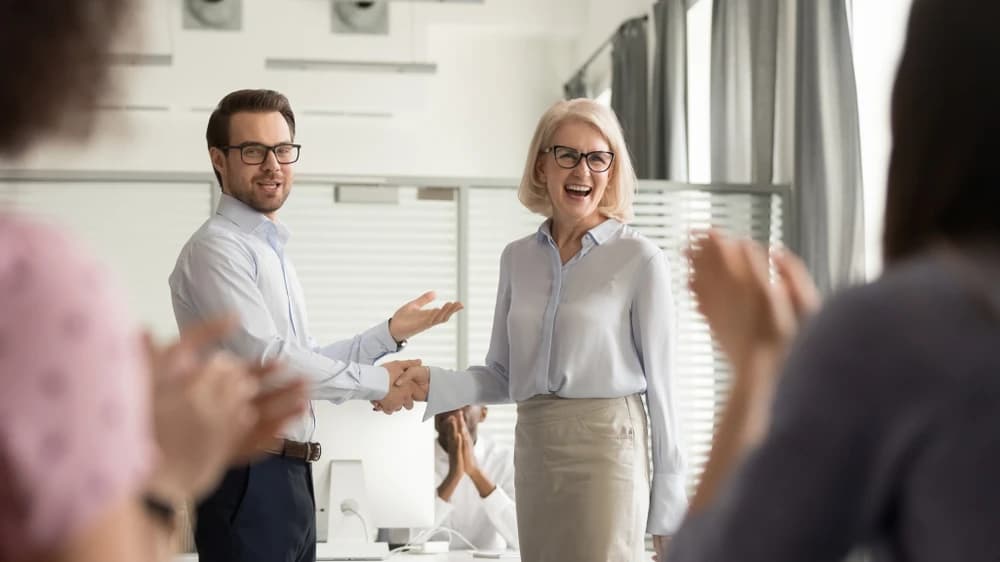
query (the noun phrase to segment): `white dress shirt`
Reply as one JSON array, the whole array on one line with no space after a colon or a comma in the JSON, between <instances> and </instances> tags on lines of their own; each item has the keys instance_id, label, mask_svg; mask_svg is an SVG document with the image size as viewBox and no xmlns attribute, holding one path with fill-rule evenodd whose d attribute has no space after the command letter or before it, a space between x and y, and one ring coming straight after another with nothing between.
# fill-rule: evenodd
<instances>
[{"instance_id":1,"label":"white dress shirt","mask_svg":"<svg viewBox=\"0 0 1000 562\"><path fill-rule=\"evenodd\" d=\"M474 452L479 468L496 487L488 497L481 497L475 485L467 475L463 476L448 502L435 495L435 527L444 526L460 533L474 545L476 549L496 551L508 549L518 550L518 541L514 485L513 451L494 442L483 436L479 436L474 447ZM438 487L448 475L450 464L448 452L435 439L435 482ZM457 537L451 537L450 546L452 550L468 549L469 545ZM427 540L448 540L447 533L436 533ZM415 530L411 534L411 538L419 533Z\"/></svg>"},{"instance_id":2,"label":"white dress shirt","mask_svg":"<svg viewBox=\"0 0 1000 562\"><path fill-rule=\"evenodd\" d=\"M191 237L182 249L169 280L174 311L181 332L189 325L225 314L239 314L240 323L224 342L224 347L239 356L260 363L276 359L284 365L286 373L307 378L311 384L310 397L339 403L349 399L378 400L388 392L388 371L371 365L386 353L396 351L397 346L388 330L388 322L383 322L352 338L320 347L309 334L303 293L294 268L283 252L291 233L282 223L271 220L231 196L223 194L216 212ZM299 441L310 441L316 425L311 406L308 412L285 429L285 437Z\"/></svg>"},{"instance_id":3,"label":"white dress shirt","mask_svg":"<svg viewBox=\"0 0 1000 562\"><path fill-rule=\"evenodd\" d=\"M550 220L543 223L536 233L508 244L501 257L499 282L490 347L484 365L456 371L432 367L427 416L477 403L519 402L540 394L553 394L566 398L614 398L645 392L649 414L654 463L647 531L659 535L672 535L688 508L684 480L685 465L678 437L678 424L672 389L673 309L668 262L659 247L633 229L611 218L586 233L580 252L564 265L550 231Z\"/></svg>"}]
</instances>

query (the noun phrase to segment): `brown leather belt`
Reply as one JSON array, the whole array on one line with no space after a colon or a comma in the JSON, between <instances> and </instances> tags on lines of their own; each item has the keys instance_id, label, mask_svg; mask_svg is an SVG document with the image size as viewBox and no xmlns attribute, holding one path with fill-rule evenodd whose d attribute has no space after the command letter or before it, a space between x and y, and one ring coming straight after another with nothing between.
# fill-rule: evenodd
<instances>
[{"instance_id":1,"label":"brown leather belt","mask_svg":"<svg viewBox=\"0 0 1000 562\"><path fill-rule=\"evenodd\" d=\"M293 441L288 439L277 438L265 448L266 452L278 456L300 460L307 462L314 462L320 459L322 450L319 443Z\"/></svg>"}]
</instances>

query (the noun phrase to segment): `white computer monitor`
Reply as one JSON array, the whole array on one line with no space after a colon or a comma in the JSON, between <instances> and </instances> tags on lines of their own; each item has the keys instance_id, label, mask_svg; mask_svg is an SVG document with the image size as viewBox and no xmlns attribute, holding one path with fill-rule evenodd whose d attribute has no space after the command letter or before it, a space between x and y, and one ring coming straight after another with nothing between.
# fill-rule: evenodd
<instances>
[{"instance_id":1,"label":"white computer monitor","mask_svg":"<svg viewBox=\"0 0 1000 562\"><path fill-rule=\"evenodd\" d=\"M337 405L324 401L315 401L313 405L317 421L315 438L322 446L322 458L312 465L317 514L317 541L326 542L332 529L334 534L353 524L361 525L355 515L342 513L341 508L345 494L353 494L365 519L369 538L374 538L377 528L424 528L432 526L434 521L434 428L432 422L422 423L425 404L419 403L411 410L402 410L391 415L374 412L368 401L350 401ZM353 466L360 460L365 489L360 489ZM336 505L330 505L331 488L334 492ZM331 484L331 466L334 466L333 480Z\"/></svg>"}]
</instances>

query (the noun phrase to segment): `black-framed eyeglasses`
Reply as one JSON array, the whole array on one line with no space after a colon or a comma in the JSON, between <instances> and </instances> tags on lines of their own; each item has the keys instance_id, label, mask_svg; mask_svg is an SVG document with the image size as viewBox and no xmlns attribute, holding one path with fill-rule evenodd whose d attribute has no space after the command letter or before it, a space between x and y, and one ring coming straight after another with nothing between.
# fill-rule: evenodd
<instances>
[{"instance_id":1,"label":"black-framed eyeglasses","mask_svg":"<svg viewBox=\"0 0 1000 562\"><path fill-rule=\"evenodd\" d=\"M223 150L239 149L242 163L249 165L258 165L263 163L266 159L269 152L273 152L278 163L281 164L290 164L297 161L300 153L301 145L292 143L280 143L276 145L270 146L259 143L248 142L237 145L224 145L216 147Z\"/></svg>"},{"instance_id":2,"label":"black-framed eyeglasses","mask_svg":"<svg viewBox=\"0 0 1000 562\"><path fill-rule=\"evenodd\" d=\"M611 166L614 160L614 153L609 151L601 151L581 152L573 148L559 145L555 145L542 151L544 153L553 153L556 164L565 169L573 169L578 165L581 159L585 161L587 166L592 172L599 173L607 171Z\"/></svg>"}]
</instances>

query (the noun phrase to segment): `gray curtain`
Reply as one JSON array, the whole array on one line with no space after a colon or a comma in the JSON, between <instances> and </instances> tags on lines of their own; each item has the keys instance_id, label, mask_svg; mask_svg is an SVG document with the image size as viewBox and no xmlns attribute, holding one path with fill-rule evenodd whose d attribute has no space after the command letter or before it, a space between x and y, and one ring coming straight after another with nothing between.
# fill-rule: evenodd
<instances>
[{"instance_id":1,"label":"gray curtain","mask_svg":"<svg viewBox=\"0 0 1000 562\"><path fill-rule=\"evenodd\" d=\"M586 67L574 74L572 78L564 84L564 98L567 99L584 98L591 97L586 81L585 76Z\"/></svg>"},{"instance_id":2,"label":"gray curtain","mask_svg":"<svg viewBox=\"0 0 1000 562\"><path fill-rule=\"evenodd\" d=\"M779 0L713 0L711 70L711 173L713 182L726 182L771 184L773 175L776 69Z\"/></svg>"},{"instance_id":3,"label":"gray curtain","mask_svg":"<svg viewBox=\"0 0 1000 562\"><path fill-rule=\"evenodd\" d=\"M803 257L821 290L826 292L863 277L864 252L861 165L857 98L846 0L713 0L711 92L711 165L713 182L771 184L776 176L793 184L795 228L791 242ZM791 142L776 142L775 123L792 115ZM794 15L793 39L785 40L781 32L781 14ZM786 72L783 79L793 83L779 82L778 63L787 59L794 56L795 72ZM783 171L786 163L795 162L791 177ZM795 107L776 107L776 99L791 105ZM782 91L794 91L794 95L777 95L779 86ZM782 163L781 170L775 167L776 160Z\"/></svg>"},{"instance_id":4,"label":"gray curtain","mask_svg":"<svg viewBox=\"0 0 1000 562\"><path fill-rule=\"evenodd\" d=\"M685 0L658 0L653 7L653 23L656 46L653 64L653 74L649 154L650 160L650 178L688 181L687 110L687 9Z\"/></svg>"},{"instance_id":5,"label":"gray curtain","mask_svg":"<svg viewBox=\"0 0 1000 562\"><path fill-rule=\"evenodd\" d=\"M649 128L648 109L648 50L647 27L645 19L633 19L625 22L621 25L612 40L612 94L611 105L621 123L638 178L650 178L650 171L648 153Z\"/></svg>"},{"instance_id":6,"label":"gray curtain","mask_svg":"<svg viewBox=\"0 0 1000 562\"><path fill-rule=\"evenodd\" d=\"M797 41L795 135L795 183L798 224L798 246L820 289L827 292L864 277L864 250L862 177L857 94L846 0L811 0L799 3L797 18Z\"/></svg>"}]
</instances>

